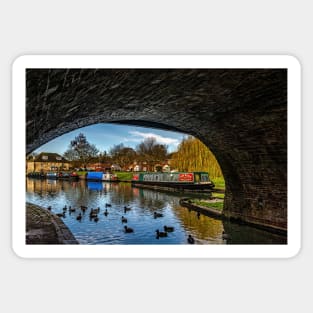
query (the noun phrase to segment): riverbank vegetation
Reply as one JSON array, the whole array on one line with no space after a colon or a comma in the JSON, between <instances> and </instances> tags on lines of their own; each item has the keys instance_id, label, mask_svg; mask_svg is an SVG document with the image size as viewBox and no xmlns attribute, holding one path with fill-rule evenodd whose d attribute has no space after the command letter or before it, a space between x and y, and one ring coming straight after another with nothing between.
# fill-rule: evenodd
<instances>
[{"instance_id":1,"label":"riverbank vegetation","mask_svg":"<svg viewBox=\"0 0 313 313\"><path fill-rule=\"evenodd\" d=\"M201 199L202 200L193 199L195 200L191 200L191 203L196 205L203 206L209 208L213 208L218 210L221 211L223 210L224 201L218 201L214 202Z\"/></svg>"}]
</instances>

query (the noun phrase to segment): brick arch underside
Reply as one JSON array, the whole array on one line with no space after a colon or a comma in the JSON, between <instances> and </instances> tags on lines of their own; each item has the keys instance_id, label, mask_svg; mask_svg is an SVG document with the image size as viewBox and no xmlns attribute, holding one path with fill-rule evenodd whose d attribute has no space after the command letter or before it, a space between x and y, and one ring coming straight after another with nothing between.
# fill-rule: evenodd
<instances>
[{"instance_id":1,"label":"brick arch underside","mask_svg":"<svg viewBox=\"0 0 313 313\"><path fill-rule=\"evenodd\" d=\"M45 143L63 134L78 128L97 123L112 122L178 131L193 135L198 138L213 151L222 169L226 182L226 190L224 213L230 217L250 223L281 230L287 230L287 71L283 69L27 69L26 74L26 153L29 153Z\"/></svg>"}]
</instances>

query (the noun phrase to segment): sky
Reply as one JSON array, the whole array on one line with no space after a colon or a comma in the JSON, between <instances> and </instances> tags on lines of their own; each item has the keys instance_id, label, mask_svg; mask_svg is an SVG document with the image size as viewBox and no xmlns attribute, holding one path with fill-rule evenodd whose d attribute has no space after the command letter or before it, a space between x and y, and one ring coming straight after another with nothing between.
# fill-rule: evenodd
<instances>
[{"instance_id":1,"label":"sky","mask_svg":"<svg viewBox=\"0 0 313 313\"><path fill-rule=\"evenodd\" d=\"M185 136L186 138L186 134L181 133L150 128L104 123L80 128L56 138L53 140L43 145L34 151L35 153L46 152L53 152L62 155L68 148L71 140L73 140L79 133L83 133L86 137L89 143L94 144L100 152L107 151L107 152L115 145L122 143L126 146L134 148L147 137L154 137L158 143L167 145L169 153L176 150L178 145Z\"/></svg>"}]
</instances>

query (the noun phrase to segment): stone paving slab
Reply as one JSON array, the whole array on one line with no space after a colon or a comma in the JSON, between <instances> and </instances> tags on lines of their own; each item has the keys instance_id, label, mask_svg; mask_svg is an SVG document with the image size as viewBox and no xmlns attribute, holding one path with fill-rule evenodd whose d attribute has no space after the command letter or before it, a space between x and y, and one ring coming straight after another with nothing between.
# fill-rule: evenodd
<instances>
[{"instance_id":1,"label":"stone paving slab","mask_svg":"<svg viewBox=\"0 0 313 313\"><path fill-rule=\"evenodd\" d=\"M30 203L26 203L26 244L78 244L78 242L68 228L60 218L54 214L43 208L39 206Z\"/></svg>"}]
</instances>

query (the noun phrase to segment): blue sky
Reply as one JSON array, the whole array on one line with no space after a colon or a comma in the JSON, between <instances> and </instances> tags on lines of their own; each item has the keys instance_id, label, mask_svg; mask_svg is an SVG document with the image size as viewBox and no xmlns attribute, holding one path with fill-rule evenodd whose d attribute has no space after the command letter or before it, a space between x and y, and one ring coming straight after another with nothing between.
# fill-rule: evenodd
<instances>
[{"instance_id":1,"label":"blue sky","mask_svg":"<svg viewBox=\"0 0 313 313\"><path fill-rule=\"evenodd\" d=\"M45 144L34 151L35 153L46 152L54 152L62 155L67 149L71 140L73 140L80 132L86 135L88 141L96 146L101 152L105 150L108 152L114 145L122 143L126 146L134 148L147 137L155 137L158 143L165 144L168 146L168 151L172 152L176 150L177 146L186 135L186 134L168 131L159 130L159 129L112 124L107 123L105 124L97 124L77 129L61 136Z\"/></svg>"}]
</instances>

